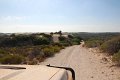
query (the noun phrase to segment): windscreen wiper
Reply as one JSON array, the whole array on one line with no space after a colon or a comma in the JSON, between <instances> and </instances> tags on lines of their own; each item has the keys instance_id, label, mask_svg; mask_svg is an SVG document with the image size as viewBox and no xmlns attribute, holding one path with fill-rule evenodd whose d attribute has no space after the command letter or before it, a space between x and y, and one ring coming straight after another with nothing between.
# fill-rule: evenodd
<instances>
[{"instance_id":1,"label":"windscreen wiper","mask_svg":"<svg viewBox=\"0 0 120 80\"><path fill-rule=\"evenodd\" d=\"M64 69L69 71L73 74L72 75L73 80L75 80L75 71L73 69L68 67L64 67L52 66L49 64L45 66L51 67Z\"/></svg>"},{"instance_id":2,"label":"windscreen wiper","mask_svg":"<svg viewBox=\"0 0 120 80\"><path fill-rule=\"evenodd\" d=\"M12 69L16 70L23 69L27 69L25 67L21 67L9 66L0 66L0 69Z\"/></svg>"}]
</instances>

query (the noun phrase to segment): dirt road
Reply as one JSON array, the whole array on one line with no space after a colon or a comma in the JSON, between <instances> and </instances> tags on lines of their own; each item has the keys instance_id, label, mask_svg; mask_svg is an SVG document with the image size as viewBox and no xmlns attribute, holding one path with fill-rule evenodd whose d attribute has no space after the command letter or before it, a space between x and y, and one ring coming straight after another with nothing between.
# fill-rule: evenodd
<instances>
[{"instance_id":1,"label":"dirt road","mask_svg":"<svg viewBox=\"0 0 120 80\"><path fill-rule=\"evenodd\" d=\"M40 64L44 65L51 64L51 65L60 66L64 66L71 67L75 70L76 74L76 80L120 80L120 76L119 78L120 72L120 68L112 67L109 66L113 65L109 62L105 62L103 56L99 55L97 54L99 53L94 53L83 47L79 45L74 45L76 46L68 47L60 52L61 53L57 54L53 57L49 58Z\"/></svg>"}]
</instances>

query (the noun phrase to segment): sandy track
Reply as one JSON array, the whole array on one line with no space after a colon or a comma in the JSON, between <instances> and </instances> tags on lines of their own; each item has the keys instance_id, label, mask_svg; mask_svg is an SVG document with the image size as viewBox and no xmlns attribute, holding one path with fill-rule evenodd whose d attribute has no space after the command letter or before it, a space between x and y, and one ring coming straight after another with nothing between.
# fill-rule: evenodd
<instances>
[{"instance_id":1,"label":"sandy track","mask_svg":"<svg viewBox=\"0 0 120 80\"><path fill-rule=\"evenodd\" d=\"M120 76L119 78L120 73L120 69L115 67L111 67L109 66L113 65L108 62L104 62L102 59L103 56L101 56L96 53L91 52L87 49L83 47L82 47L79 45L74 45L76 46L68 47L60 52L61 53L57 54L53 57L46 59L43 63L42 61L41 65L45 65L49 64L57 66L64 66L71 67L75 70L76 74L76 80L120 80Z\"/></svg>"}]
</instances>

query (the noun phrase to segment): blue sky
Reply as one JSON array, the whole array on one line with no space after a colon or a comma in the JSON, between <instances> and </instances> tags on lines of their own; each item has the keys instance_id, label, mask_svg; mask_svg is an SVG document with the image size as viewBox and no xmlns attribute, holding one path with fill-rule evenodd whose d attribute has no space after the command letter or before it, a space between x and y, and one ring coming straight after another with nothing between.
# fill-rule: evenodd
<instances>
[{"instance_id":1,"label":"blue sky","mask_svg":"<svg viewBox=\"0 0 120 80\"><path fill-rule=\"evenodd\" d=\"M0 0L0 32L53 32L61 30L65 32L120 32L120 0Z\"/></svg>"}]
</instances>

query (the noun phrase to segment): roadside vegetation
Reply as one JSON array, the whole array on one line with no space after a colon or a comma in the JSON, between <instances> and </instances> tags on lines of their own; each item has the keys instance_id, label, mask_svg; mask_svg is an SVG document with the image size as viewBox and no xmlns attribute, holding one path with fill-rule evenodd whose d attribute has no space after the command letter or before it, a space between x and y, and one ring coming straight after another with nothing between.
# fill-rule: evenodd
<instances>
[{"instance_id":1,"label":"roadside vegetation","mask_svg":"<svg viewBox=\"0 0 120 80\"><path fill-rule=\"evenodd\" d=\"M120 49L120 36L115 36L117 37L114 37L109 40L104 42L100 47L101 51L104 52L108 53L109 55L113 55L117 53Z\"/></svg>"},{"instance_id":2,"label":"roadside vegetation","mask_svg":"<svg viewBox=\"0 0 120 80\"><path fill-rule=\"evenodd\" d=\"M0 64L32 64L30 65L38 64L46 59L46 58L54 56L56 53L60 52L61 49L63 49L68 46L74 45L74 43L79 44L80 44L81 39L72 35L70 35L67 37L62 36L62 32L60 30L59 32L47 34L43 33L27 34L16 34L4 35L0 36ZM59 42L54 42L53 39L53 34L57 34L61 35L59 37Z\"/></svg>"},{"instance_id":3,"label":"roadside vegetation","mask_svg":"<svg viewBox=\"0 0 120 80\"><path fill-rule=\"evenodd\" d=\"M108 55L109 57L109 55L112 56L112 61L118 65L120 65L120 33L91 33L87 35L87 33L83 33L85 34L84 35L86 34L86 37L84 36L83 37L82 37L85 42L85 46L89 48L95 48L95 47L99 48L100 51Z\"/></svg>"}]
</instances>

